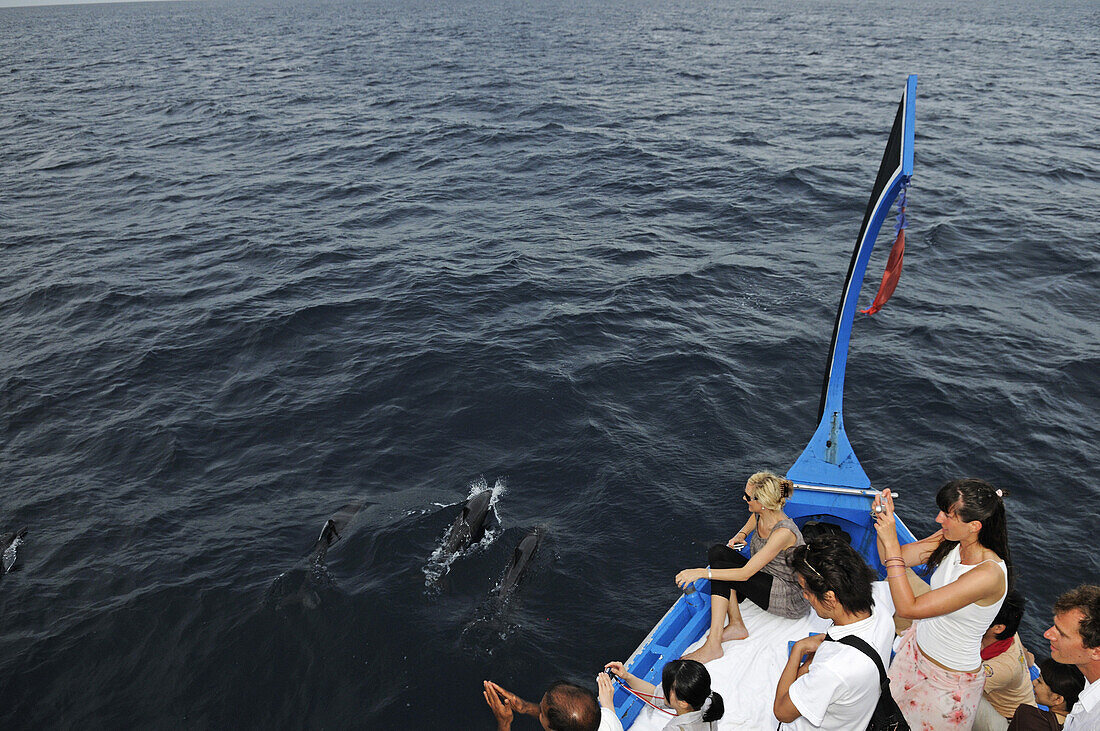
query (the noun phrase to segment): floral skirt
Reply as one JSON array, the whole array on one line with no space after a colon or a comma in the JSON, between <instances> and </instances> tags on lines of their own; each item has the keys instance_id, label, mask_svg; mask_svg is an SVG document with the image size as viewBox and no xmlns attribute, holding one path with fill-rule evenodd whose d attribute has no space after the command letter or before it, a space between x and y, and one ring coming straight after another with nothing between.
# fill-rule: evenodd
<instances>
[{"instance_id":1,"label":"floral skirt","mask_svg":"<svg viewBox=\"0 0 1100 731\"><path fill-rule=\"evenodd\" d=\"M986 678L982 672L955 672L940 667L922 654L918 647L915 635L916 629L915 623L903 634L900 646L888 671L891 692L912 731L966 731L971 730Z\"/></svg>"}]
</instances>

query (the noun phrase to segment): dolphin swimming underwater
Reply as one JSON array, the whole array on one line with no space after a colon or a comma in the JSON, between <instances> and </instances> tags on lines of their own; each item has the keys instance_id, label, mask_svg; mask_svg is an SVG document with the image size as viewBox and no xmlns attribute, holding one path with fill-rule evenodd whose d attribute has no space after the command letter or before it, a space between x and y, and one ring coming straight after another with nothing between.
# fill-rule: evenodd
<instances>
[{"instance_id":1,"label":"dolphin swimming underwater","mask_svg":"<svg viewBox=\"0 0 1100 731\"><path fill-rule=\"evenodd\" d=\"M485 532L485 522L489 511L493 490L484 490L470 498L463 507L461 512L446 534L444 543L446 551L451 554L455 553L463 548L481 540Z\"/></svg>"},{"instance_id":2,"label":"dolphin swimming underwater","mask_svg":"<svg viewBox=\"0 0 1100 731\"><path fill-rule=\"evenodd\" d=\"M318 537L309 553L293 568L281 574L274 580L265 597L265 602L273 604L278 610L293 605L299 605L309 609L316 609L321 603L321 599L316 590L318 586L331 584L332 580L324 564L328 549L341 538L347 526L364 506L371 503L364 501L357 501L343 506L325 522Z\"/></svg>"},{"instance_id":3,"label":"dolphin swimming underwater","mask_svg":"<svg viewBox=\"0 0 1100 731\"><path fill-rule=\"evenodd\" d=\"M11 571L16 561L18 548L23 542L23 538L27 532L27 528L23 527L16 531L0 536L0 567L0 576L1 576Z\"/></svg>"},{"instance_id":4,"label":"dolphin swimming underwater","mask_svg":"<svg viewBox=\"0 0 1100 731\"><path fill-rule=\"evenodd\" d=\"M507 571L498 590L498 594L503 597L508 596L515 588L523 577L541 542L543 533L537 526L521 539L515 550Z\"/></svg>"}]
</instances>

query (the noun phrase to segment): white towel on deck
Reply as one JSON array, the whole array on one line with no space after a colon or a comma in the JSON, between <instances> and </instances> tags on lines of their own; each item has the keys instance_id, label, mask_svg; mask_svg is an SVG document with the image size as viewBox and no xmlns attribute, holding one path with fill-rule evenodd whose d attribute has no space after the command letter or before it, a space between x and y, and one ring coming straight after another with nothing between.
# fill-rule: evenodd
<instances>
[{"instance_id":1,"label":"white towel on deck","mask_svg":"<svg viewBox=\"0 0 1100 731\"><path fill-rule=\"evenodd\" d=\"M739 605L750 636L745 639L723 643L724 656L705 665L712 677L712 689L722 695L726 711L717 725L720 731L775 731L779 723L772 711L776 686L787 659L788 641L801 639L811 633L823 632L832 624L812 612L800 619L792 620L769 614L748 600ZM646 706L631 727L632 731L660 731L670 718ZM701 638L684 653L692 651L703 643Z\"/></svg>"}]
</instances>

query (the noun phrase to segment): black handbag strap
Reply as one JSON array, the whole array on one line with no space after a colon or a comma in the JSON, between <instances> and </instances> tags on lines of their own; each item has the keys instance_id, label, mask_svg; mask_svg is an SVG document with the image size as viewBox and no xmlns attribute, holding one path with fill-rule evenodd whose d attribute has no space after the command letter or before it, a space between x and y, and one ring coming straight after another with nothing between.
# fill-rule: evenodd
<instances>
[{"instance_id":1,"label":"black handbag strap","mask_svg":"<svg viewBox=\"0 0 1100 731\"><path fill-rule=\"evenodd\" d=\"M874 663L879 672L880 686L887 682L887 676L885 668L879 655L866 641L859 637L854 635L849 635L837 640L826 635L826 639L844 644L862 652L870 658Z\"/></svg>"}]
</instances>

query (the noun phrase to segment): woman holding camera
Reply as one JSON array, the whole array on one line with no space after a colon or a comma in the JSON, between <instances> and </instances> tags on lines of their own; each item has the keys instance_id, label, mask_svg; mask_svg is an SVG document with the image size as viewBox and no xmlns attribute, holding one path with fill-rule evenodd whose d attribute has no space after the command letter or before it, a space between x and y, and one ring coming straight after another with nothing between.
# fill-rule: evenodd
<instances>
[{"instance_id":1,"label":"woman holding camera","mask_svg":"<svg viewBox=\"0 0 1100 731\"><path fill-rule=\"evenodd\" d=\"M939 531L924 540L901 546L898 541L892 496L887 489L874 502L879 554L887 570L887 579L898 616L916 620L904 635L889 672L892 692L912 728L970 729L984 686L980 652L982 637L997 614L1011 585L1005 509L1002 492L983 480L969 478L947 482L937 495ZM906 568L922 564L931 571L930 590L917 598L907 578Z\"/></svg>"}]
</instances>

